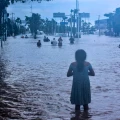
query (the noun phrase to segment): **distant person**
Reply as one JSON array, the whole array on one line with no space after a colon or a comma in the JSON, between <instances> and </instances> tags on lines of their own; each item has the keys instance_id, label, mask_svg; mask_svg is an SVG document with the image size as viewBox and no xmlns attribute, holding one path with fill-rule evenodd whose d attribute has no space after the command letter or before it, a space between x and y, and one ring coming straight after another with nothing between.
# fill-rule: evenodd
<instances>
[{"instance_id":1,"label":"distant person","mask_svg":"<svg viewBox=\"0 0 120 120\"><path fill-rule=\"evenodd\" d=\"M91 96L90 83L89 76L95 76L94 70L93 69L90 63L85 61L87 56L85 51L81 49L76 51L75 56L76 62L71 63L67 73L67 77L73 76L73 81L71 93L71 97L70 98L71 104L74 104L75 106L75 110L80 110L80 106L83 105L84 109L84 110L88 110L89 109L88 104L91 103Z\"/></svg>"},{"instance_id":2,"label":"distant person","mask_svg":"<svg viewBox=\"0 0 120 120\"><path fill-rule=\"evenodd\" d=\"M51 44L54 46L58 45L57 44L57 42L54 37L52 42L51 40Z\"/></svg>"},{"instance_id":3,"label":"distant person","mask_svg":"<svg viewBox=\"0 0 120 120\"><path fill-rule=\"evenodd\" d=\"M46 36L44 36L44 41L46 38Z\"/></svg>"},{"instance_id":4,"label":"distant person","mask_svg":"<svg viewBox=\"0 0 120 120\"><path fill-rule=\"evenodd\" d=\"M45 42L49 42L50 41L48 37L44 36L43 42L44 41Z\"/></svg>"},{"instance_id":5,"label":"distant person","mask_svg":"<svg viewBox=\"0 0 120 120\"><path fill-rule=\"evenodd\" d=\"M37 45L39 48L41 46L41 42L42 41L38 40Z\"/></svg>"},{"instance_id":6,"label":"distant person","mask_svg":"<svg viewBox=\"0 0 120 120\"><path fill-rule=\"evenodd\" d=\"M53 43L53 39L51 42L51 46Z\"/></svg>"},{"instance_id":7,"label":"distant person","mask_svg":"<svg viewBox=\"0 0 120 120\"><path fill-rule=\"evenodd\" d=\"M60 42L62 42L63 41L61 37L57 40Z\"/></svg>"},{"instance_id":8,"label":"distant person","mask_svg":"<svg viewBox=\"0 0 120 120\"><path fill-rule=\"evenodd\" d=\"M70 42L71 43L73 44L74 42L74 38L71 36L70 40L69 38Z\"/></svg>"},{"instance_id":9,"label":"distant person","mask_svg":"<svg viewBox=\"0 0 120 120\"><path fill-rule=\"evenodd\" d=\"M23 34L21 37L22 38L24 38Z\"/></svg>"},{"instance_id":10,"label":"distant person","mask_svg":"<svg viewBox=\"0 0 120 120\"><path fill-rule=\"evenodd\" d=\"M47 37L46 40L48 42L51 40Z\"/></svg>"},{"instance_id":11,"label":"distant person","mask_svg":"<svg viewBox=\"0 0 120 120\"><path fill-rule=\"evenodd\" d=\"M27 34L25 37L26 38L28 38Z\"/></svg>"},{"instance_id":12,"label":"distant person","mask_svg":"<svg viewBox=\"0 0 120 120\"><path fill-rule=\"evenodd\" d=\"M62 41L63 41L61 37L58 39L58 46L62 46Z\"/></svg>"}]
</instances>

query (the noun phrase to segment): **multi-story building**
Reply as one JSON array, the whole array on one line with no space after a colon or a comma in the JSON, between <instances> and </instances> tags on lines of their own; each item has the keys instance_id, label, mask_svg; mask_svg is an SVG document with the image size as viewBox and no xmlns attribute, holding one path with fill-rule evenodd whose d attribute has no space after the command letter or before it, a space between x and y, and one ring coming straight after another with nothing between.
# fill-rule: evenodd
<instances>
[{"instance_id":1,"label":"multi-story building","mask_svg":"<svg viewBox=\"0 0 120 120\"><path fill-rule=\"evenodd\" d=\"M102 19L100 20L96 20L95 23L95 29L97 30L96 33L97 34L104 34L105 32L106 30L107 32L108 24L108 19Z\"/></svg>"},{"instance_id":2,"label":"multi-story building","mask_svg":"<svg viewBox=\"0 0 120 120\"><path fill-rule=\"evenodd\" d=\"M99 20L96 20L95 23L95 28L98 29L107 29L108 21L108 19L103 19Z\"/></svg>"}]
</instances>

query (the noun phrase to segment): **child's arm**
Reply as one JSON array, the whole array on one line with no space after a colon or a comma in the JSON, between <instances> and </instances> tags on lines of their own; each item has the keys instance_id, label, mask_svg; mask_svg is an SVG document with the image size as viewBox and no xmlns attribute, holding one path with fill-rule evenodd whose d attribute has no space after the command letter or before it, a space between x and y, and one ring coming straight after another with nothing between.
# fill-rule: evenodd
<instances>
[{"instance_id":1,"label":"child's arm","mask_svg":"<svg viewBox=\"0 0 120 120\"><path fill-rule=\"evenodd\" d=\"M95 76L95 73L91 65L90 63L90 65L88 75L91 76Z\"/></svg>"},{"instance_id":2,"label":"child's arm","mask_svg":"<svg viewBox=\"0 0 120 120\"><path fill-rule=\"evenodd\" d=\"M67 77L69 77L73 76L72 63L69 68L67 73Z\"/></svg>"},{"instance_id":3,"label":"child's arm","mask_svg":"<svg viewBox=\"0 0 120 120\"><path fill-rule=\"evenodd\" d=\"M67 76L68 77L74 76L73 75L73 71L69 70L68 69Z\"/></svg>"}]
</instances>

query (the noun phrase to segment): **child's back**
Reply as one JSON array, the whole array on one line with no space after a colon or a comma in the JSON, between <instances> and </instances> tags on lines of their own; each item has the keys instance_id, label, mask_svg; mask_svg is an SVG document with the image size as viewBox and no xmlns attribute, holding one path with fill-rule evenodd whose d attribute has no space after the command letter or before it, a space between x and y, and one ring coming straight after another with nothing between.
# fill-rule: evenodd
<instances>
[{"instance_id":1,"label":"child's back","mask_svg":"<svg viewBox=\"0 0 120 120\"><path fill-rule=\"evenodd\" d=\"M70 99L71 103L76 105L76 109L79 109L80 105L83 105L84 107L84 109L88 109L88 105L91 101L91 95L90 86L89 75L94 76L95 74L92 68L91 64L85 61L86 58L86 54L84 50L80 50L76 51L75 58L76 56L76 62L71 63L71 64L68 71L67 75L68 77L73 76L73 81L71 95Z\"/></svg>"},{"instance_id":2,"label":"child's back","mask_svg":"<svg viewBox=\"0 0 120 120\"><path fill-rule=\"evenodd\" d=\"M91 101L90 85L89 77L88 75L88 71L91 67L91 65L85 62L84 68L83 71L79 72L77 69L77 63L73 63L70 65L70 69L74 70L73 71L73 82L71 95L71 99L70 99L72 104L82 105L90 103Z\"/></svg>"}]
</instances>

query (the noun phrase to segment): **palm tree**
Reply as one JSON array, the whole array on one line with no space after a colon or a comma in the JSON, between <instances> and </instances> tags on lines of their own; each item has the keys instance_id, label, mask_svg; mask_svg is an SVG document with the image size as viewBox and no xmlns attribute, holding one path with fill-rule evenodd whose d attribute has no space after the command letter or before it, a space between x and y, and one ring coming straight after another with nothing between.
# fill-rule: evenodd
<instances>
[{"instance_id":1,"label":"palm tree","mask_svg":"<svg viewBox=\"0 0 120 120\"><path fill-rule=\"evenodd\" d=\"M64 34L65 32L65 24L68 17L63 17L64 27Z\"/></svg>"},{"instance_id":2,"label":"palm tree","mask_svg":"<svg viewBox=\"0 0 120 120\"><path fill-rule=\"evenodd\" d=\"M37 30L41 29L40 28L41 22L41 16L38 14L34 13L33 12L32 17L30 17L26 16L25 21L26 19L26 25L27 23L31 31L32 35L34 35L34 38L36 38Z\"/></svg>"},{"instance_id":3,"label":"palm tree","mask_svg":"<svg viewBox=\"0 0 120 120\"><path fill-rule=\"evenodd\" d=\"M18 16L16 20L15 19L16 23L21 24L21 20Z\"/></svg>"},{"instance_id":4,"label":"palm tree","mask_svg":"<svg viewBox=\"0 0 120 120\"><path fill-rule=\"evenodd\" d=\"M24 3L28 1L36 1L40 3L43 1L52 1L50 0L0 0L0 35L1 37L3 33L2 30L2 24L1 26L2 20L2 13L4 9L10 5L11 4L9 3L14 4L14 2L20 2Z\"/></svg>"}]
</instances>

